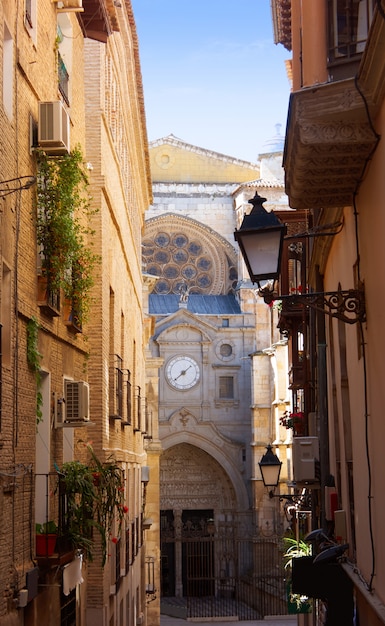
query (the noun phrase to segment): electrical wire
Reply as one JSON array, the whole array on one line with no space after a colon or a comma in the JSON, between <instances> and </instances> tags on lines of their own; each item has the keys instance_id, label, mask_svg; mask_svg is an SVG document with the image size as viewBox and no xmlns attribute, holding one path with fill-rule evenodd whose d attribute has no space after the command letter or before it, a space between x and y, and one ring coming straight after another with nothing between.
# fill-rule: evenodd
<instances>
[{"instance_id":1,"label":"electrical wire","mask_svg":"<svg viewBox=\"0 0 385 626\"><path fill-rule=\"evenodd\" d=\"M11 179L4 181L0 181L0 198L3 198L13 193L23 190L27 190L33 186L36 182L36 176L27 175ZM7 188L2 189L3 185Z\"/></svg>"},{"instance_id":2,"label":"electrical wire","mask_svg":"<svg viewBox=\"0 0 385 626\"><path fill-rule=\"evenodd\" d=\"M369 533L371 557L371 571L369 581L367 585L369 591L373 591L373 582L375 574L376 560L375 544L373 528L372 489L372 470L370 453L369 430L368 387L367 360L363 323L359 320L359 327L362 355L364 382L364 418L365 440L365 449L368 478L368 513ZM369 164L378 146L381 137L377 132L372 121L367 101L359 86L357 76L354 77L355 86L363 101L369 125L376 139L374 146L365 161L360 177L357 181L353 194L353 206L355 226L356 251L357 265L357 280L361 284L360 259L360 251L358 229L358 213L356 199L361 185L364 179ZM378 0L377 4L384 19L385 15Z\"/></svg>"}]
</instances>

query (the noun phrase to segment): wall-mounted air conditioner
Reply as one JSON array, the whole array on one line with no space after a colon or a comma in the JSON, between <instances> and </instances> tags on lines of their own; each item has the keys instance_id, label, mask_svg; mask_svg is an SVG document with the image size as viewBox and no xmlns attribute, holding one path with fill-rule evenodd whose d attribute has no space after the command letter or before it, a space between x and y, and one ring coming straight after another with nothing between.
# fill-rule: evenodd
<instances>
[{"instance_id":1,"label":"wall-mounted air conditioner","mask_svg":"<svg viewBox=\"0 0 385 626\"><path fill-rule=\"evenodd\" d=\"M65 421L66 423L79 422L88 422L90 418L89 413L89 386L87 382L81 381L72 381L66 380L64 384L64 403Z\"/></svg>"},{"instance_id":2,"label":"wall-mounted air conditioner","mask_svg":"<svg viewBox=\"0 0 385 626\"><path fill-rule=\"evenodd\" d=\"M38 133L38 145L51 155L60 155L69 153L70 149L70 123L68 114L64 106L61 101L55 101L51 102L39 102Z\"/></svg>"},{"instance_id":3,"label":"wall-mounted air conditioner","mask_svg":"<svg viewBox=\"0 0 385 626\"><path fill-rule=\"evenodd\" d=\"M67 9L75 11L80 11L79 10L83 11L83 4L82 0L52 0L57 6L58 11L65 9Z\"/></svg>"},{"instance_id":4,"label":"wall-mounted air conditioner","mask_svg":"<svg viewBox=\"0 0 385 626\"><path fill-rule=\"evenodd\" d=\"M319 441L318 437L311 436L307 437L293 437L293 473L295 482L302 483L304 482L309 483L317 482L319 479Z\"/></svg>"}]
</instances>

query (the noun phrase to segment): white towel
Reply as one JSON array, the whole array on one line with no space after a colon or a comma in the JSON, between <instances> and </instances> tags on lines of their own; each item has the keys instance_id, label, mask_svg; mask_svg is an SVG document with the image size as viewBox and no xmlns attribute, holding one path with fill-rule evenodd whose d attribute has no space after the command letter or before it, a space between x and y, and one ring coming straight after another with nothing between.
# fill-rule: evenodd
<instances>
[{"instance_id":1,"label":"white towel","mask_svg":"<svg viewBox=\"0 0 385 626\"><path fill-rule=\"evenodd\" d=\"M79 584L83 583L82 570L82 556L80 555L74 559L70 564L63 566L63 591L64 595L68 596L73 589Z\"/></svg>"}]
</instances>

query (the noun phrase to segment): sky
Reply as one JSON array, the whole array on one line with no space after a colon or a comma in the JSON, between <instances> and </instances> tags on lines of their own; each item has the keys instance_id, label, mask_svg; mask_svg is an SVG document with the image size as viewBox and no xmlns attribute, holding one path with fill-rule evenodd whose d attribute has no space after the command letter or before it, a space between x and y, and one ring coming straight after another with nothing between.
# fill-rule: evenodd
<instances>
[{"instance_id":1,"label":"sky","mask_svg":"<svg viewBox=\"0 0 385 626\"><path fill-rule=\"evenodd\" d=\"M280 44L274 45L270 0L131 0L138 34L148 136L149 142L171 134L185 142L239 159L256 162L264 147L264 143L276 134L276 125L281 124L280 133L284 136L290 88L284 61L291 56Z\"/></svg>"}]
</instances>

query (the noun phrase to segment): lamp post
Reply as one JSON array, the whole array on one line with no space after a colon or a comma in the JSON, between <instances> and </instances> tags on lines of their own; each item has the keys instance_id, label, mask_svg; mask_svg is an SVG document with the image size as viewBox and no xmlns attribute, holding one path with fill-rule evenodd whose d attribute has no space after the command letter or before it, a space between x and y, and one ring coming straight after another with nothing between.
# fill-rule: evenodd
<instances>
[{"instance_id":1,"label":"lamp post","mask_svg":"<svg viewBox=\"0 0 385 626\"><path fill-rule=\"evenodd\" d=\"M251 281L258 284L260 294L268 304L275 300L283 300L294 306L302 305L310 307L350 324L365 321L365 304L364 289L362 283L357 289L341 290L330 292L305 293L290 295L277 295L274 291L274 284L281 272L282 249L286 231L286 227L273 212L267 212L262 205L266 199L261 197L256 193L253 199L248 201L254 206L249 215L245 216L239 229L234 232L234 237L238 244L250 276ZM323 235L323 232L302 234L296 237L287 237L291 239L319 236ZM268 280L268 284L261 287L261 282Z\"/></svg>"},{"instance_id":2,"label":"lamp post","mask_svg":"<svg viewBox=\"0 0 385 626\"><path fill-rule=\"evenodd\" d=\"M268 444L266 453L262 457L259 463L259 465L264 485L267 487L275 487L278 485L282 464L282 462L273 451L271 446L272 445Z\"/></svg>"},{"instance_id":3,"label":"lamp post","mask_svg":"<svg viewBox=\"0 0 385 626\"><path fill-rule=\"evenodd\" d=\"M286 227L277 217L273 212L268 212L263 206L263 202L267 200L256 193L254 197L249 202L253 207L250 213L245 215L240 228L234 232L234 236L239 246L250 276L251 281L260 287L260 282L264 280L275 280L279 274L280 268L284 235L286 234Z\"/></svg>"},{"instance_id":4,"label":"lamp post","mask_svg":"<svg viewBox=\"0 0 385 626\"><path fill-rule=\"evenodd\" d=\"M277 497L282 501L287 500L293 504L298 503L302 504L307 503L308 498L302 494L297 495L293 494L274 494L273 489L278 486L282 464L282 462L273 451L270 443L267 447L266 451L259 462L259 465L263 481L265 487L270 487L269 494L270 499Z\"/></svg>"}]
</instances>

